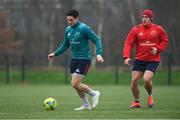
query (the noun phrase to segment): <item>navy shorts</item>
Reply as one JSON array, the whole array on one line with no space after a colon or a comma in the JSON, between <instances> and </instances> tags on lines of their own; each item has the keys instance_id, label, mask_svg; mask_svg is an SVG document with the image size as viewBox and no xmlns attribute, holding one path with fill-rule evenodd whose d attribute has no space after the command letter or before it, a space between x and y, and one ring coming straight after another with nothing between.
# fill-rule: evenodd
<instances>
[{"instance_id":1,"label":"navy shorts","mask_svg":"<svg viewBox=\"0 0 180 120\"><path fill-rule=\"evenodd\" d=\"M140 71L145 72L147 70L152 71L154 74L158 66L159 62L157 61L145 61L135 60L134 63L132 70L133 71Z\"/></svg>"},{"instance_id":2,"label":"navy shorts","mask_svg":"<svg viewBox=\"0 0 180 120\"><path fill-rule=\"evenodd\" d=\"M79 59L72 59L70 65L70 72L71 74L75 73L83 75L87 75L91 62L91 60Z\"/></svg>"}]
</instances>

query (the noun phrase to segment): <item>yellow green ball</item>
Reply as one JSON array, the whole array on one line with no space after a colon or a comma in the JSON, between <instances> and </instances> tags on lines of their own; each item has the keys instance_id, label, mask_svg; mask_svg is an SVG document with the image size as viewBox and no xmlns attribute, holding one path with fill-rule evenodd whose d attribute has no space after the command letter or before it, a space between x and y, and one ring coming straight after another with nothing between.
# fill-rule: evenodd
<instances>
[{"instance_id":1,"label":"yellow green ball","mask_svg":"<svg viewBox=\"0 0 180 120\"><path fill-rule=\"evenodd\" d=\"M54 110L57 106L57 102L55 98L51 97L47 98L44 100L44 108L47 110Z\"/></svg>"}]
</instances>

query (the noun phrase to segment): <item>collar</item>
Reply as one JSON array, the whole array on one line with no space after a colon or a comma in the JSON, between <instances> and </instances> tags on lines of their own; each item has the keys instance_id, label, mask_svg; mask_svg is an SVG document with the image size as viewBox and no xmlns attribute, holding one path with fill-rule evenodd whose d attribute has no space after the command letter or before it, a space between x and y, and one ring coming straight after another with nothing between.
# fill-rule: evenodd
<instances>
[{"instance_id":1,"label":"collar","mask_svg":"<svg viewBox=\"0 0 180 120\"><path fill-rule=\"evenodd\" d=\"M150 23L146 25L143 25L144 28L150 28L152 25L152 23Z\"/></svg>"},{"instance_id":2,"label":"collar","mask_svg":"<svg viewBox=\"0 0 180 120\"><path fill-rule=\"evenodd\" d=\"M76 25L70 27L74 28L80 24L80 23L79 19L75 24Z\"/></svg>"}]
</instances>

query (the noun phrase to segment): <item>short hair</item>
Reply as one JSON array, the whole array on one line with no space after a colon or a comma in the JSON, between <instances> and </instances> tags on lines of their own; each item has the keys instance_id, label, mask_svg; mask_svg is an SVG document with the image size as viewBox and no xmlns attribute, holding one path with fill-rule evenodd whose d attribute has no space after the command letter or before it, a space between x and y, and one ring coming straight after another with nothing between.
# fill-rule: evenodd
<instances>
[{"instance_id":1,"label":"short hair","mask_svg":"<svg viewBox=\"0 0 180 120\"><path fill-rule=\"evenodd\" d=\"M66 16L74 16L72 17L77 18L79 16L79 12L77 10L73 9L69 10L66 14Z\"/></svg>"}]
</instances>

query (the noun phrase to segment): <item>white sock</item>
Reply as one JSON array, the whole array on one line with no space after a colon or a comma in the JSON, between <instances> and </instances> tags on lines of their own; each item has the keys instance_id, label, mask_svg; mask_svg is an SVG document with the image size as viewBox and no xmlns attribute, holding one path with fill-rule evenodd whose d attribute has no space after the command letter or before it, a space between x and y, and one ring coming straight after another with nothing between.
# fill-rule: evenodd
<instances>
[{"instance_id":1,"label":"white sock","mask_svg":"<svg viewBox=\"0 0 180 120\"><path fill-rule=\"evenodd\" d=\"M88 105L89 107L89 102L87 96L85 94L85 98L82 98L83 104L83 105L87 107Z\"/></svg>"},{"instance_id":2,"label":"white sock","mask_svg":"<svg viewBox=\"0 0 180 120\"><path fill-rule=\"evenodd\" d=\"M135 98L137 99L133 99L135 100L133 101L140 102L139 98Z\"/></svg>"},{"instance_id":3,"label":"white sock","mask_svg":"<svg viewBox=\"0 0 180 120\"><path fill-rule=\"evenodd\" d=\"M90 88L90 92L88 93L91 97L92 96L96 95L95 91L91 89Z\"/></svg>"}]
</instances>

